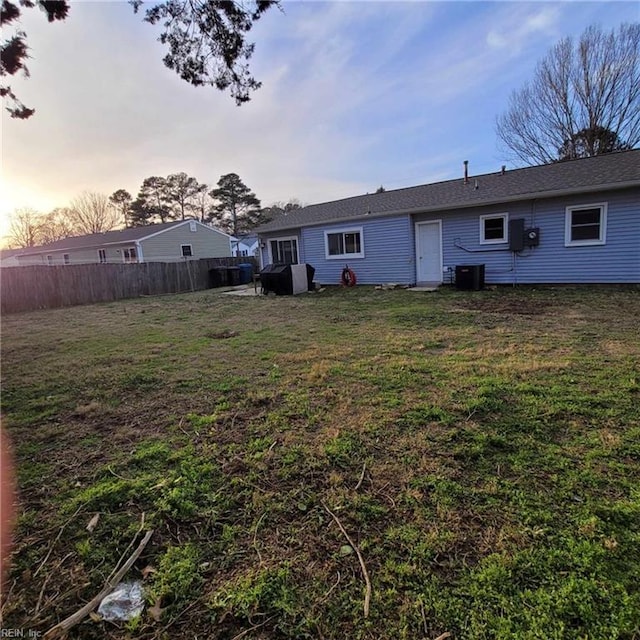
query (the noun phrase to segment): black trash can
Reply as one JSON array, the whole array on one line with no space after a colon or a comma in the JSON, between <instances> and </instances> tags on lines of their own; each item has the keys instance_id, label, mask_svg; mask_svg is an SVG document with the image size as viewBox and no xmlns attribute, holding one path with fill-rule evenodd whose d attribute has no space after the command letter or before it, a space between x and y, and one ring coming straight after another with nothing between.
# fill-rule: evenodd
<instances>
[{"instance_id":1,"label":"black trash can","mask_svg":"<svg viewBox=\"0 0 640 640\"><path fill-rule=\"evenodd\" d=\"M484 288L485 272L485 267L484 263L479 265L457 265L455 271L456 288L460 290L480 290Z\"/></svg>"},{"instance_id":2,"label":"black trash can","mask_svg":"<svg viewBox=\"0 0 640 640\"><path fill-rule=\"evenodd\" d=\"M228 272L226 267L217 267L209 270L209 288L216 288L226 286L228 286L229 281L228 278Z\"/></svg>"},{"instance_id":3,"label":"black trash can","mask_svg":"<svg viewBox=\"0 0 640 640\"><path fill-rule=\"evenodd\" d=\"M229 286L236 286L241 284L241 272L239 267L227 267L228 283Z\"/></svg>"}]
</instances>

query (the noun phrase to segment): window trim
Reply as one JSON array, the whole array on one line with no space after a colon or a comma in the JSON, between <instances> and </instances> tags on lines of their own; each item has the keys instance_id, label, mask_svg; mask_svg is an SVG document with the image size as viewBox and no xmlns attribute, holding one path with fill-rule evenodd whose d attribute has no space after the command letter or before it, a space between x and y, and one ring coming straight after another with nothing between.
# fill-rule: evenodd
<instances>
[{"instance_id":1,"label":"window trim","mask_svg":"<svg viewBox=\"0 0 640 640\"><path fill-rule=\"evenodd\" d=\"M193 246L190 244L181 244L181 257L184 258L192 258L194 257L193 252ZM189 255L185 255L184 253L184 249L185 247L189 247L190 254Z\"/></svg>"},{"instance_id":2,"label":"window trim","mask_svg":"<svg viewBox=\"0 0 640 640\"><path fill-rule=\"evenodd\" d=\"M330 260L361 259L365 258L364 238L363 227L359 226L360 227L340 228L328 229L324 230L325 259ZM328 239L329 235L340 234L345 235L351 233L360 233L360 252L356 253L346 253L335 255L329 255L329 243Z\"/></svg>"},{"instance_id":3,"label":"window trim","mask_svg":"<svg viewBox=\"0 0 640 640\"><path fill-rule=\"evenodd\" d=\"M607 212L608 208L608 202L600 202L588 204L567 206L565 212L565 247L588 246L606 245ZM600 220L599 239L577 240L571 240L572 220L572 214L575 212L600 208Z\"/></svg>"},{"instance_id":4,"label":"window trim","mask_svg":"<svg viewBox=\"0 0 640 640\"><path fill-rule=\"evenodd\" d=\"M66 253L64 254L63 255L63 263L66 267L67 266L71 264L71 259L70 254Z\"/></svg>"},{"instance_id":5,"label":"window trim","mask_svg":"<svg viewBox=\"0 0 640 640\"><path fill-rule=\"evenodd\" d=\"M287 236L271 237L266 240L267 244L267 249L269 261L269 264L274 264L274 259L273 259L271 243L275 241L277 242L281 241L296 240L296 264L300 264L299 241L298 236L293 235L291 236Z\"/></svg>"},{"instance_id":6,"label":"window trim","mask_svg":"<svg viewBox=\"0 0 640 640\"><path fill-rule=\"evenodd\" d=\"M46 260L47 266L53 266L54 264L54 259L53 255L49 255L51 254L47 255L46 256Z\"/></svg>"},{"instance_id":7,"label":"window trim","mask_svg":"<svg viewBox=\"0 0 640 640\"><path fill-rule=\"evenodd\" d=\"M99 264L106 264L107 262L107 258L106 249L102 248L101 248L97 250Z\"/></svg>"},{"instance_id":8,"label":"window trim","mask_svg":"<svg viewBox=\"0 0 640 640\"><path fill-rule=\"evenodd\" d=\"M190 228L190 232L197 232L197 227L195 219L194 221L190 221L189 228Z\"/></svg>"},{"instance_id":9,"label":"window trim","mask_svg":"<svg viewBox=\"0 0 640 640\"><path fill-rule=\"evenodd\" d=\"M509 241L509 213L495 213L493 214L489 214L481 215L479 221L479 245L507 244ZM485 239L485 219L503 218L504 222L504 233L502 239Z\"/></svg>"}]
</instances>

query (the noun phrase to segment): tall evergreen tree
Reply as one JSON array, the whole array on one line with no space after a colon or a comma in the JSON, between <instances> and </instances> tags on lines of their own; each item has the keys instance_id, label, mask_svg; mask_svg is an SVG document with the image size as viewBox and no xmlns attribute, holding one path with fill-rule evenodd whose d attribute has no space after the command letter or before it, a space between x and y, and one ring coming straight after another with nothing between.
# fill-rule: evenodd
<instances>
[{"instance_id":1,"label":"tall evergreen tree","mask_svg":"<svg viewBox=\"0 0 640 640\"><path fill-rule=\"evenodd\" d=\"M154 222L154 208L148 204L145 199L138 197L131 203L129 210L129 226L134 227L143 226L151 224Z\"/></svg>"},{"instance_id":2,"label":"tall evergreen tree","mask_svg":"<svg viewBox=\"0 0 640 640\"><path fill-rule=\"evenodd\" d=\"M259 224L263 222L264 217L260 208L260 201L252 191L245 185L236 173L222 175L218 183L218 188L211 191L210 196L219 202L214 206L211 217L221 228L235 237L246 233Z\"/></svg>"},{"instance_id":3,"label":"tall evergreen tree","mask_svg":"<svg viewBox=\"0 0 640 640\"><path fill-rule=\"evenodd\" d=\"M133 226L130 222L130 208L132 201L132 197L125 189L119 189L112 194L109 198L109 200L112 205L119 213L121 217L125 222L125 227Z\"/></svg>"},{"instance_id":4,"label":"tall evergreen tree","mask_svg":"<svg viewBox=\"0 0 640 640\"><path fill-rule=\"evenodd\" d=\"M198 206L196 200L198 195L207 190L208 186L205 184L201 184L193 177L188 176L185 172L169 175L166 179L166 196L168 204L172 207L173 214L177 219L185 220L187 214L197 212Z\"/></svg>"},{"instance_id":5,"label":"tall evergreen tree","mask_svg":"<svg viewBox=\"0 0 640 640\"><path fill-rule=\"evenodd\" d=\"M143 224L149 224L156 221L163 223L176 219L175 213L171 210L171 199L169 195L167 181L164 177L152 176L145 179L137 196L134 214L136 221L136 226Z\"/></svg>"},{"instance_id":6,"label":"tall evergreen tree","mask_svg":"<svg viewBox=\"0 0 640 640\"><path fill-rule=\"evenodd\" d=\"M558 151L559 161L569 160L630 149L630 145L621 140L617 134L610 130L596 125L596 126L584 129L578 132L565 141Z\"/></svg>"}]
</instances>

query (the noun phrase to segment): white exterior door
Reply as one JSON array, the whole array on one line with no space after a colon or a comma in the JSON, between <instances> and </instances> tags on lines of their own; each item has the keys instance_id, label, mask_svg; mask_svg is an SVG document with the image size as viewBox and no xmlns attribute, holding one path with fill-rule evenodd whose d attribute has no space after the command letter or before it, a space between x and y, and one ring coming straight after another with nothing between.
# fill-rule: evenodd
<instances>
[{"instance_id":1,"label":"white exterior door","mask_svg":"<svg viewBox=\"0 0 640 640\"><path fill-rule=\"evenodd\" d=\"M417 283L442 283L442 258L441 235L441 221L415 223L416 247L416 277Z\"/></svg>"}]
</instances>

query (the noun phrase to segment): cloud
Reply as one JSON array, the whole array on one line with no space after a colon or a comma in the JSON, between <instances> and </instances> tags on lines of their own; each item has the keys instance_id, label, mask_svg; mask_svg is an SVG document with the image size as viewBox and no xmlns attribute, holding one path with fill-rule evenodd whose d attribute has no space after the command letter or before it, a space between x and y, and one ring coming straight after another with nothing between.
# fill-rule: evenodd
<instances>
[{"instance_id":1,"label":"cloud","mask_svg":"<svg viewBox=\"0 0 640 640\"><path fill-rule=\"evenodd\" d=\"M492 49L518 53L531 44L531 40L543 38L556 40L559 36L560 32L561 17L563 12L561 7L556 5L543 5L540 9L539 5L516 6L506 14L500 24L490 29L486 36L486 43Z\"/></svg>"},{"instance_id":2,"label":"cloud","mask_svg":"<svg viewBox=\"0 0 640 640\"><path fill-rule=\"evenodd\" d=\"M162 65L163 47L155 41L157 30L140 20L125 3L74 3L68 21L49 26L40 11L25 11L25 26L31 48L31 79L14 83L25 103L37 107L36 116L27 122L3 121L3 180L15 197L9 206L62 206L84 189L110 193L121 187L135 193L145 177L184 171L213 186L223 173L237 172L265 204L293 197L312 203L374 190L381 183L390 188L459 176L462 159L469 159L475 171L497 168L502 162L494 154L493 124L511 89L516 88L569 23L575 31L602 15L610 21L633 12L627 5L581 4L578 14L574 3L295 2L265 13L251 34L257 44L250 68L263 85L249 103L237 108L230 96L209 87L192 88Z\"/></svg>"}]
</instances>

